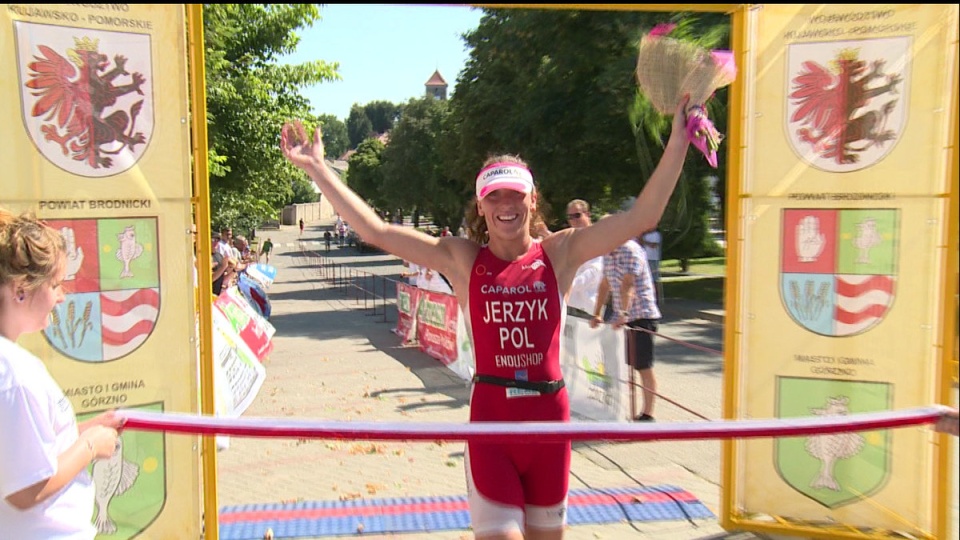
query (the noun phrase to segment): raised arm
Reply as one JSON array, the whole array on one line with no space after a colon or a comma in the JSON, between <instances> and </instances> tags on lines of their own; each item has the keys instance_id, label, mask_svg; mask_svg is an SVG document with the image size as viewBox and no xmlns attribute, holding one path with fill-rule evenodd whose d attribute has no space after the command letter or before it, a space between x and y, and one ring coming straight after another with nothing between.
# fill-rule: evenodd
<instances>
[{"instance_id":1,"label":"raised arm","mask_svg":"<svg viewBox=\"0 0 960 540\"><path fill-rule=\"evenodd\" d=\"M567 240L569 244L566 251L571 262L578 264L591 258L609 253L629 239L638 237L644 232L654 227L659 221L679 178L689 145L689 141L685 131L685 116L684 111L688 100L685 97L677 107L672 123L671 134L661 159L652 175L629 210L609 216L587 227L572 230Z\"/></svg>"},{"instance_id":2,"label":"raised arm","mask_svg":"<svg viewBox=\"0 0 960 540\"><path fill-rule=\"evenodd\" d=\"M326 165L320 127L315 132L312 141L306 140L306 134L299 122L285 124L281 134L281 149L285 157L293 164L306 172L344 220L350 224L365 241L416 264L430 267L449 274L457 273L457 265L469 249L469 243L463 239L454 237L435 238L411 228L385 223L364 200L346 186Z\"/></svg>"}]
</instances>

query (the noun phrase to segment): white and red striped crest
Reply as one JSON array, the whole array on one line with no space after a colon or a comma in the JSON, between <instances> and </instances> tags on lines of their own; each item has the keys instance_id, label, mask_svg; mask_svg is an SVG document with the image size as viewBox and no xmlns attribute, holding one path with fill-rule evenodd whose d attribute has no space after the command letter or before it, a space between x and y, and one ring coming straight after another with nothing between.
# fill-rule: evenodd
<instances>
[{"instance_id":1,"label":"white and red striped crest","mask_svg":"<svg viewBox=\"0 0 960 540\"><path fill-rule=\"evenodd\" d=\"M814 333L834 337L854 335L866 332L883 320L893 303L897 273L899 209L785 209L782 216L781 249L781 299L786 310L794 321Z\"/></svg>"},{"instance_id":2,"label":"white and red striped crest","mask_svg":"<svg viewBox=\"0 0 960 540\"><path fill-rule=\"evenodd\" d=\"M64 355L80 361L97 362L116 360L132 353L148 339L154 329L160 310L160 285L157 220L149 218L81 219L47 221L48 225L59 230L67 242L67 274L64 284L66 299L51 312L51 321L44 333L50 344Z\"/></svg>"}]
</instances>

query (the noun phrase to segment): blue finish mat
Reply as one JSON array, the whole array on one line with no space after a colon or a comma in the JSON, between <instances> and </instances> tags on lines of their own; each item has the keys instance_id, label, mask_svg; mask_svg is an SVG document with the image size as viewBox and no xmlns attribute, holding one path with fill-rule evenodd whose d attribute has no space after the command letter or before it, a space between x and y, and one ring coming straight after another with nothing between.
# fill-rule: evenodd
<instances>
[{"instance_id":1,"label":"blue finish mat","mask_svg":"<svg viewBox=\"0 0 960 540\"><path fill-rule=\"evenodd\" d=\"M466 496L445 497L421 497L302 502L285 504L262 504L225 507L221 509L219 535L222 540L262 540L265 530L272 529L276 538L293 538L454 530L469 530L470 524ZM674 486L643 487L570 490L568 498L568 524L575 525L629 521L661 521L715 518L714 514L691 493Z\"/></svg>"}]
</instances>

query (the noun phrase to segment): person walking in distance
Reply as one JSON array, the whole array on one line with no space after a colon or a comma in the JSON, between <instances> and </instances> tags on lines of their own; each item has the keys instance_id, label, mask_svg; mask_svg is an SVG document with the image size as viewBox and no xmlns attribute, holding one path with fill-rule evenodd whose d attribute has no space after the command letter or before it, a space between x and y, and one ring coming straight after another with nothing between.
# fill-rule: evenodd
<instances>
[{"instance_id":1,"label":"person walking in distance","mask_svg":"<svg viewBox=\"0 0 960 540\"><path fill-rule=\"evenodd\" d=\"M261 247L261 254L265 259L265 264L270 265L270 259L273 247L273 243L271 238L267 238Z\"/></svg>"},{"instance_id":2,"label":"person walking in distance","mask_svg":"<svg viewBox=\"0 0 960 540\"><path fill-rule=\"evenodd\" d=\"M414 229L386 223L326 165L320 129L310 139L299 122L287 123L281 133L281 149L286 158L309 175L335 208L365 241L413 263L439 271L448 278L463 314L477 359L470 403L470 422L570 421L569 401L559 365L564 301L578 268L586 261L608 252L657 223L677 182L689 144L684 127L685 100L677 108L670 137L660 162L630 210L587 227L564 229L536 241L531 230L539 221L539 197L529 165L514 155L492 156L482 165L475 179L475 198L467 207L470 238L431 236ZM464 457L472 529L477 539L521 539L550 540L564 537L571 452L571 442L468 443Z\"/></svg>"},{"instance_id":3,"label":"person walking in distance","mask_svg":"<svg viewBox=\"0 0 960 540\"><path fill-rule=\"evenodd\" d=\"M16 216L0 207L0 424L3 434L0 452L0 537L22 540L44 540L54 538L93 540L97 533L92 521L96 490L87 468L94 460L112 457L117 447L122 420L110 410L84 422L78 422L71 404L39 358L16 343L22 335L43 331L49 323L51 311L64 300L63 282L66 275L66 245L62 235L30 215Z\"/></svg>"},{"instance_id":4,"label":"person walking in distance","mask_svg":"<svg viewBox=\"0 0 960 540\"><path fill-rule=\"evenodd\" d=\"M299 234L302 239L303 231L304 233L305 224L304 220L301 217L299 220Z\"/></svg>"},{"instance_id":5,"label":"person walking in distance","mask_svg":"<svg viewBox=\"0 0 960 540\"><path fill-rule=\"evenodd\" d=\"M656 303L651 274L643 249L636 241L630 239L603 258L603 277L598 290L591 327L595 328L603 322L600 312L612 291L615 314L612 324L615 329L627 325L627 350L628 362L640 375L643 399L642 413L634 417L635 421L652 422L656 389L656 381L653 370L654 354L654 345L652 332L656 332L661 314Z\"/></svg>"}]
</instances>

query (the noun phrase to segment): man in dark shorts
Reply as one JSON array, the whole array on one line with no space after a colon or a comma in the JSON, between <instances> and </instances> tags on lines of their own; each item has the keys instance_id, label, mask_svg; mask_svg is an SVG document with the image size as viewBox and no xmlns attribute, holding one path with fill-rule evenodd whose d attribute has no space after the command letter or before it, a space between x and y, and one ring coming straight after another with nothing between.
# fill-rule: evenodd
<instances>
[{"instance_id":1,"label":"man in dark shorts","mask_svg":"<svg viewBox=\"0 0 960 540\"><path fill-rule=\"evenodd\" d=\"M627 325L627 352L628 362L640 375L643 399L642 413L634 417L635 421L652 422L656 388L656 380L653 372L654 354L654 345L652 332L656 332L661 315L656 302L656 296L651 271L643 249L635 240L630 240L603 258L604 276L600 284L591 326L595 327L604 321L600 315L602 306L606 303L608 295L612 293L615 316L611 322L615 328Z\"/></svg>"}]
</instances>

